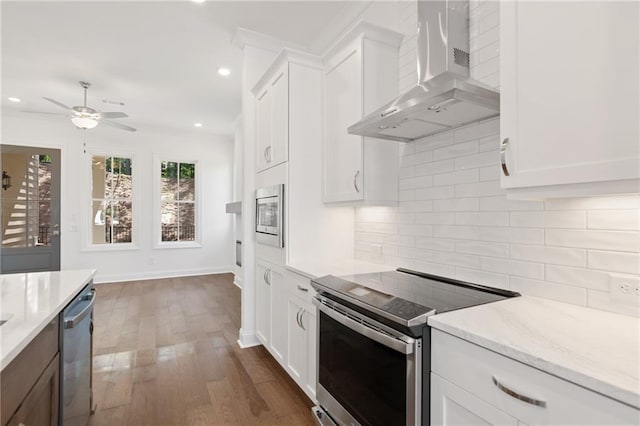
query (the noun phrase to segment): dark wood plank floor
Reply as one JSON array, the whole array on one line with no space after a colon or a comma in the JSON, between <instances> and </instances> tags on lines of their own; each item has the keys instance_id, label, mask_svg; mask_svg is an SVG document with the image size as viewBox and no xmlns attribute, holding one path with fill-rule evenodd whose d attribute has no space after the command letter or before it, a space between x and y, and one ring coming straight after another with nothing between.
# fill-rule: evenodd
<instances>
[{"instance_id":1,"label":"dark wood plank floor","mask_svg":"<svg viewBox=\"0 0 640 426\"><path fill-rule=\"evenodd\" d=\"M191 277L98 285L94 317L94 394L97 410L89 425L250 425L313 425L310 413L311 402L263 347L240 349L237 340L240 323L240 290L232 284L232 274Z\"/></svg>"}]
</instances>

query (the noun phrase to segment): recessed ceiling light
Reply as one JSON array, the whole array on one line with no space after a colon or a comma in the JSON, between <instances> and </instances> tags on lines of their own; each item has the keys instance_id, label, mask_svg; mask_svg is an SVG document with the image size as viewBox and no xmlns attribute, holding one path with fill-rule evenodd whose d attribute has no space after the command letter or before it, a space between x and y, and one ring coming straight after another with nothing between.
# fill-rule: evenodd
<instances>
[{"instance_id":1,"label":"recessed ceiling light","mask_svg":"<svg viewBox=\"0 0 640 426\"><path fill-rule=\"evenodd\" d=\"M191 0L195 3L203 3L206 1L204 0Z\"/></svg>"},{"instance_id":2,"label":"recessed ceiling light","mask_svg":"<svg viewBox=\"0 0 640 426\"><path fill-rule=\"evenodd\" d=\"M203 124L199 122L195 122L194 125L195 127L199 128L203 126Z\"/></svg>"},{"instance_id":3,"label":"recessed ceiling light","mask_svg":"<svg viewBox=\"0 0 640 426\"><path fill-rule=\"evenodd\" d=\"M224 67L220 67L219 69L218 67L218 73L222 76L226 77L230 75L231 72L230 69Z\"/></svg>"},{"instance_id":4,"label":"recessed ceiling light","mask_svg":"<svg viewBox=\"0 0 640 426\"><path fill-rule=\"evenodd\" d=\"M8 100L11 102L17 103L21 102L21 99L16 97L8 97Z\"/></svg>"}]
</instances>

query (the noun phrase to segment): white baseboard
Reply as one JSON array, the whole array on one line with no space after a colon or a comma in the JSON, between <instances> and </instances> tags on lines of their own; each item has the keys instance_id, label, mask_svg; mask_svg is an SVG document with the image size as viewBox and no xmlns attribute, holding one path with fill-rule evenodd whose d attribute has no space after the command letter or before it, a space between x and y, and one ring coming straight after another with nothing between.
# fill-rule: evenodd
<instances>
[{"instance_id":1,"label":"white baseboard","mask_svg":"<svg viewBox=\"0 0 640 426\"><path fill-rule=\"evenodd\" d=\"M101 284L131 281L136 281L156 279L203 275L227 273L232 273L232 268L228 267L217 267L213 268L205 268L181 270L157 271L150 271L135 273L114 274L104 275L97 273L94 279L94 284Z\"/></svg>"},{"instance_id":2,"label":"white baseboard","mask_svg":"<svg viewBox=\"0 0 640 426\"><path fill-rule=\"evenodd\" d=\"M238 288L242 289L242 278L236 275L234 275L234 279L233 284L235 284Z\"/></svg>"},{"instance_id":3,"label":"white baseboard","mask_svg":"<svg viewBox=\"0 0 640 426\"><path fill-rule=\"evenodd\" d=\"M238 345L243 349L260 345L263 344L259 340L255 332L256 331L245 332L240 328L239 334Z\"/></svg>"}]
</instances>

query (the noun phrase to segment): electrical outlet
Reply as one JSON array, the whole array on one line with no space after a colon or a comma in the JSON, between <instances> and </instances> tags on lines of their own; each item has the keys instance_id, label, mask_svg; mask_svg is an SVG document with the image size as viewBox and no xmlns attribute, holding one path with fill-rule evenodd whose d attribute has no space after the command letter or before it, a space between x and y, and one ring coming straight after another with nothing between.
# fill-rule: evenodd
<instances>
[{"instance_id":1,"label":"electrical outlet","mask_svg":"<svg viewBox=\"0 0 640 426\"><path fill-rule=\"evenodd\" d=\"M610 289L612 298L622 303L633 304L640 305L640 277L627 275L612 274L611 277L611 289Z\"/></svg>"}]
</instances>

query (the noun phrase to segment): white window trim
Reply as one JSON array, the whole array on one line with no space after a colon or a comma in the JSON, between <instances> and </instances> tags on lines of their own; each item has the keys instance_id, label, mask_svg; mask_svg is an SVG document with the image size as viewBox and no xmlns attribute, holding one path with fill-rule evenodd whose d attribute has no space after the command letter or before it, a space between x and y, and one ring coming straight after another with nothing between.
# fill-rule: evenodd
<instances>
[{"instance_id":1,"label":"white window trim","mask_svg":"<svg viewBox=\"0 0 640 426\"><path fill-rule=\"evenodd\" d=\"M153 249L199 248L202 248L202 195L201 191L202 185L202 174L200 161L191 157L184 157L179 155L162 153L154 153L153 158L153 216ZM161 164L164 161L170 162L193 163L196 165L195 179L195 224L196 228L195 237L195 241L177 241L165 242L161 241L161 186L160 182Z\"/></svg>"},{"instance_id":2,"label":"white window trim","mask_svg":"<svg viewBox=\"0 0 640 426\"><path fill-rule=\"evenodd\" d=\"M138 167L136 155L132 152L96 150L87 150L85 155L84 168L86 177L83 182L82 195L83 205L81 209L81 235L82 243L80 252L125 251L140 250L137 244L140 225L139 209L140 201L138 183ZM132 219L131 243L105 244L95 244L91 242L91 235L90 228L93 221L93 216L92 203L93 199L92 192L92 160L94 156L98 156L127 158L131 159L132 165Z\"/></svg>"}]
</instances>

